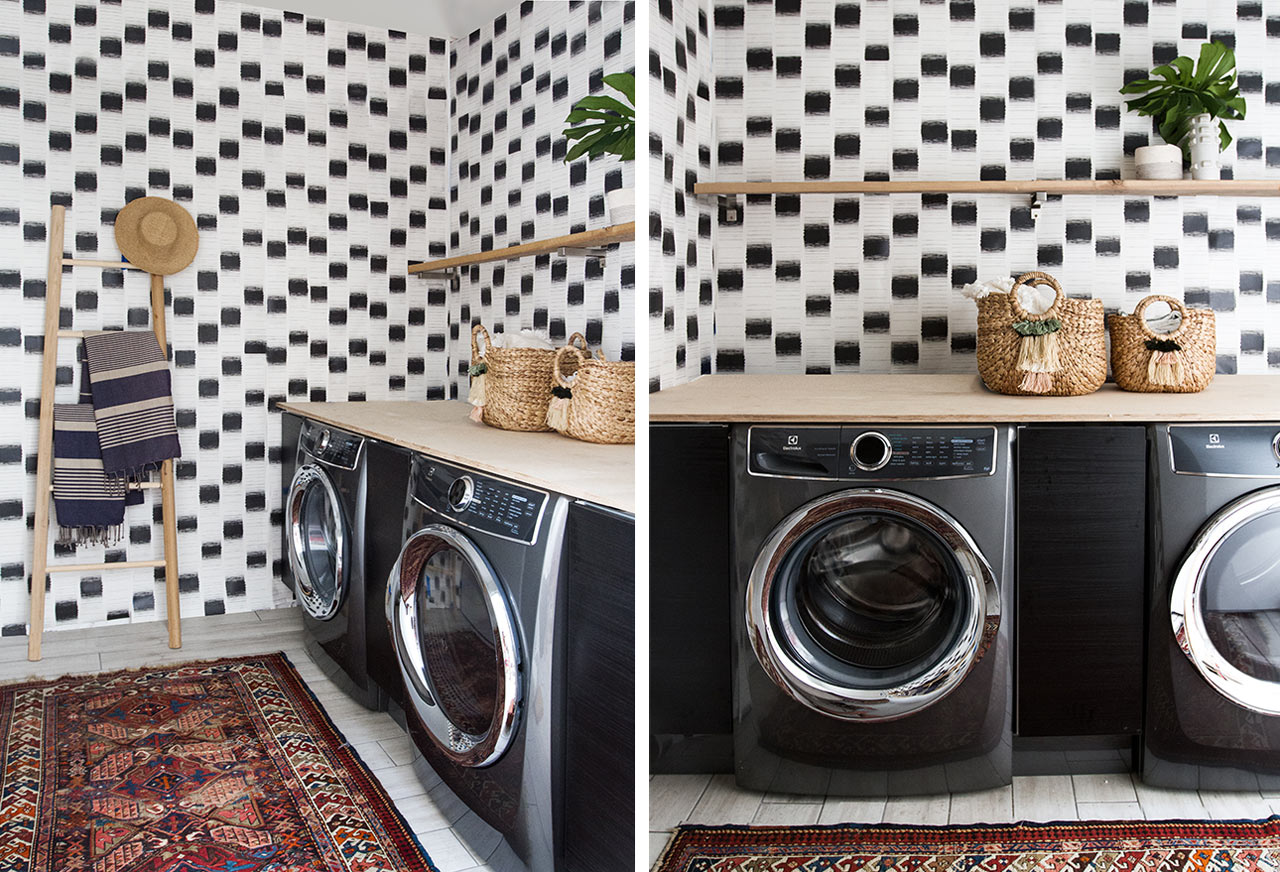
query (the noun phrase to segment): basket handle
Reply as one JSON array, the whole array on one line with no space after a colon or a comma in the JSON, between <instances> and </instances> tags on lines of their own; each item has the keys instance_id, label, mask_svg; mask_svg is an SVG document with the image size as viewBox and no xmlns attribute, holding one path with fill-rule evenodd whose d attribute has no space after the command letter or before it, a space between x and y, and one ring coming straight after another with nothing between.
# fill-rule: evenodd
<instances>
[{"instance_id":1,"label":"basket handle","mask_svg":"<svg viewBox=\"0 0 1280 872\"><path fill-rule=\"evenodd\" d=\"M568 339L567 346L573 347L577 343L577 347L589 357L591 354L589 347L588 341L582 333L578 332L574 332ZM606 358L602 350L597 349L595 353L596 357L601 361L605 361Z\"/></svg>"},{"instance_id":2,"label":"basket handle","mask_svg":"<svg viewBox=\"0 0 1280 872\"><path fill-rule=\"evenodd\" d=\"M1065 297L1061 286L1057 280L1047 273L1036 271L1032 271L1024 274L1018 278L1009 293L1011 310L1017 320L1039 320L1049 317ZM1040 285L1049 284L1055 291L1055 298L1050 307L1044 312L1038 315L1032 315L1023 308L1018 297L1018 289L1024 285Z\"/></svg>"},{"instance_id":3,"label":"basket handle","mask_svg":"<svg viewBox=\"0 0 1280 872\"><path fill-rule=\"evenodd\" d=\"M553 383L558 387L569 388L572 384L562 375L561 368L563 358L571 353L577 357L579 368L583 365L584 359L590 360L589 356L584 356L583 351L574 345L564 345L556 351L553 366Z\"/></svg>"},{"instance_id":4,"label":"basket handle","mask_svg":"<svg viewBox=\"0 0 1280 872\"><path fill-rule=\"evenodd\" d=\"M1132 316L1137 320L1140 332L1150 338L1172 340L1179 336L1187 329L1190 319L1188 310L1184 302L1175 298L1164 295L1149 295L1138 303ZM1156 333L1149 328L1145 316L1145 311L1150 303L1163 302L1169 305L1172 311L1178 311L1180 318L1178 329L1165 333Z\"/></svg>"},{"instance_id":5,"label":"basket handle","mask_svg":"<svg viewBox=\"0 0 1280 872\"><path fill-rule=\"evenodd\" d=\"M474 363L481 358L478 339L479 334L483 334L485 344L486 348L491 348L492 344L490 335L486 328L478 322L473 328L471 335L471 340L472 362Z\"/></svg>"}]
</instances>

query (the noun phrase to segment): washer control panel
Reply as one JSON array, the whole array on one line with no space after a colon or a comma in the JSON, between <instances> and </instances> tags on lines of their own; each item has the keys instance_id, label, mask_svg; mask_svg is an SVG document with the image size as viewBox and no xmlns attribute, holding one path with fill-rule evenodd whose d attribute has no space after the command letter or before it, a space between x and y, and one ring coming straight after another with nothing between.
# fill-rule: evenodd
<instances>
[{"instance_id":1,"label":"washer control panel","mask_svg":"<svg viewBox=\"0 0 1280 872\"><path fill-rule=\"evenodd\" d=\"M425 457L415 457L413 464L414 497L422 504L453 521L475 530L531 544L536 541L538 528L547 495L539 491L479 473L465 470Z\"/></svg>"},{"instance_id":2,"label":"washer control panel","mask_svg":"<svg viewBox=\"0 0 1280 872\"><path fill-rule=\"evenodd\" d=\"M365 440L361 437L332 428L318 422L306 421L303 425L299 440L301 450L316 460L329 465L349 469L356 469Z\"/></svg>"},{"instance_id":3,"label":"washer control panel","mask_svg":"<svg viewBox=\"0 0 1280 872\"><path fill-rule=\"evenodd\" d=\"M848 426L840 427L767 427L751 427L748 437L749 472L757 475L781 477L829 479L889 480L987 476L995 470L996 432L992 427L957 428Z\"/></svg>"},{"instance_id":4,"label":"washer control panel","mask_svg":"<svg viewBox=\"0 0 1280 872\"><path fill-rule=\"evenodd\" d=\"M1173 471L1180 474L1242 477L1280 478L1280 425L1173 425L1168 428Z\"/></svg>"}]
</instances>

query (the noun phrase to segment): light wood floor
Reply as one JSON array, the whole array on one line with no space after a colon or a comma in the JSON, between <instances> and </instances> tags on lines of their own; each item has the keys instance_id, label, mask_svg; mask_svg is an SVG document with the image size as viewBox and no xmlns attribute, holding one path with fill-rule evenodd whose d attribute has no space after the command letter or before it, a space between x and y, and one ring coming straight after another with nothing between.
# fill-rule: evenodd
<instances>
[{"instance_id":1,"label":"light wood floor","mask_svg":"<svg viewBox=\"0 0 1280 872\"><path fill-rule=\"evenodd\" d=\"M325 677L305 649L302 621L297 607L183 620L183 649L168 649L164 623L160 622L45 633L43 660L33 663L26 660L26 637L0 638L0 682L157 665L193 660L279 651L285 652L341 732L377 776L441 872L477 872L509 867L513 858L499 834L468 809L443 782L423 783L411 766L419 752L398 724L388 714L371 712L349 698Z\"/></svg>"},{"instance_id":2,"label":"light wood floor","mask_svg":"<svg viewBox=\"0 0 1280 872\"><path fill-rule=\"evenodd\" d=\"M732 775L651 775L649 795L650 863L655 863L675 826L684 823L715 825L722 824L792 825L852 823L910 823L928 825L1079 820L1254 819L1280 812L1280 793L1183 791L1150 788L1128 774L1017 776L1011 786L981 792L900 798L857 799L760 793L737 788Z\"/></svg>"}]
</instances>

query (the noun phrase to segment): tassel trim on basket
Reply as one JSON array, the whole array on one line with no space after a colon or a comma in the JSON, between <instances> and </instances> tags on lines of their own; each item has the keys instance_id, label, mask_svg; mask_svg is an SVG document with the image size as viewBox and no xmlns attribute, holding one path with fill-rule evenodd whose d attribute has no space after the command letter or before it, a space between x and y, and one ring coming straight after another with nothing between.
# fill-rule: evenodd
<instances>
[{"instance_id":1,"label":"tassel trim on basket","mask_svg":"<svg viewBox=\"0 0 1280 872\"><path fill-rule=\"evenodd\" d=\"M1047 393L1053 389L1053 374L1061 370L1061 366L1058 334L1061 329L1061 322L1053 317L1040 320L1027 320L1016 322L1011 326L1022 337L1016 365L1017 370L1025 373L1018 387L1022 391L1037 394Z\"/></svg>"},{"instance_id":2,"label":"tassel trim on basket","mask_svg":"<svg viewBox=\"0 0 1280 872\"><path fill-rule=\"evenodd\" d=\"M572 395L571 389L557 385L552 387L552 398L549 404L546 419L547 425L556 431L563 432L568 426L569 405Z\"/></svg>"},{"instance_id":3,"label":"tassel trim on basket","mask_svg":"<svg viewBox=\"0 0 1280 872\"><path fill-rule=\"evenodd\" d=\"M1186 363L1181 345L1174 340L1150 339L1145 341L1145 347L1152 352L1148 364L1148 380L1155 385L1170 387L1180 386L1184 382L1186 375Z\"/></svg>"},{"instance_id":4,"label":"tassel trim on basket","mask_svg":"<svg viewBox=\"0 0 1280 872\"><path fill-rule=\"evenodd\" d=\"M486 385L487 363L482 361L469 367L470 384L468 402L474 406L481 407L485 405L486 399Z\"/></svg>"}]
</instances>

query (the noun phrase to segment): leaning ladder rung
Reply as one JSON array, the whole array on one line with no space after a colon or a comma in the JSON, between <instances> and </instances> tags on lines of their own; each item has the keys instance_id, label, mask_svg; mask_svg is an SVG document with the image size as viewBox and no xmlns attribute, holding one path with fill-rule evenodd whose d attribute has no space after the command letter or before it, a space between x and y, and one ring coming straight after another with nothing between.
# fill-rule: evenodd
<instances>
[{"instance_id":1,"label":"leaning ladder rung","mask_svg":"<svg viewBox=\"0 0 1280 872\"><path fill-rule=\"evenodd\" d=\"M63 258L61 262L65 266L79 266L105 268L114 268L140 270L141 268L125 261L116 261L68 258Z\"/></svg>"},{"instance_id":2,"label":"leaning ladder rung","mask_svg":"<svg viewBox=\"0 0 1280 872\"><path fill-rule=\"evenodd\" d=\"M130 482L127 486L127 490L138 490L161 489L161 483L154 481L147 481L143 482ZM54 486L50 484L49 491L54 492Z\"/></svg>"},{"instance_id":3,"label":"leaning ladder rung","mask_svg":"<svg viewBox=\"0 0 1280 872\"><path fill-rule=\"evenodd\" d=\"M119 569L146 568L156 568L165 566L165 560L128 561L87 564L72 564L48 566L45 571L49 573L57 573L103 571Z\"/></svg>"}]
</instances>

